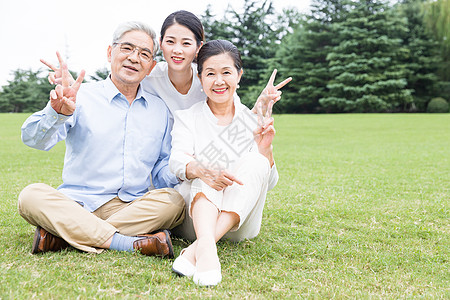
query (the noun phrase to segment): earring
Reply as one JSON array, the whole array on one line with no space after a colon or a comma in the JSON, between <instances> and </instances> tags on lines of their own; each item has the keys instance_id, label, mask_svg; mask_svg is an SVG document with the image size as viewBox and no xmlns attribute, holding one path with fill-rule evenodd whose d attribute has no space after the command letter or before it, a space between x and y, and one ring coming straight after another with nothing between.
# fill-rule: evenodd
<instances>
[{"instance_id":1,"label":"earring","mask_svg":"<svg viewBox=\"0 0 450 300\"><path fill-rule=\"evenodd\" d=\"M238 85L237 83L237 89L241 88L240 87L239 83Z\"/></svg>"},{"instance_id":2,"label":"earring","mask_svg":"<svg viewBox=\"0 0 450 300\"><path fill-rule=\"evenodd\" d=\"M203 88L201 88L200 91L203 92L204 92Z\"/></svg>"}]
</instances>

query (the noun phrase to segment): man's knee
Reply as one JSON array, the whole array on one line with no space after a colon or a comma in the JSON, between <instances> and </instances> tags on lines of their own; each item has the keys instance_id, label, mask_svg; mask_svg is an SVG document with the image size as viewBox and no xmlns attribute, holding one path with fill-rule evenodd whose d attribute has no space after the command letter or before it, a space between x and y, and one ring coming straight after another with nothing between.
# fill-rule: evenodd
<instances>
[{"instance_id":1,"label":"man's knee","mask_svg":"<svg viewBox=\"0 0 450 300\"><path fill-rule=\"evenodd\" d=\"M163 211L168 215L177 215L184 211L185 206L185 202L183 198L179 192L172 188L162 188L160 189L152 190L143 197L143 199L147 200L153 203L152 208L157 202L158 210Z\"/></svg>"},{"instance_id":2,"label":"man's knee","mask_svg":"<svg viewBox=\"0 0 450 300\"><path fill-rule=\"evenodd\" d=\"M169 227L172 228L181 224L184 218L185 214L185 203L184 199L179 192L172 188L168 188L164 189L167 194L167 196L170 200L171 205L168 205L166 212L169 219L172 219L172 225Z\"/></svg>"},{"instance_id":3,"label":"man's knee","mask_svg":"<svg viewBox=\"0 0 450 300\"><path fill-rule=\"evenodd\" d=\"M167 196L170 201L169 202L178 207L183 207L185 206L185 202L183 198L179 192L172 188L167 188L163 189Z\"/></svg>"},{"instance_id":4,"label":"man's knee","mask_svg":"<svg viewBox=\"0 0 450 300\"><path fill-rule=\"evenodd\" d=\"M43 183L33 183L24 188L21 192L18 197L18 208L20 212L24 209L28 208L32 206L39 205L38 201L42 199L39 195L41 195L43 190L47 189L50 187Z\"/></svg>"}]
</instances>

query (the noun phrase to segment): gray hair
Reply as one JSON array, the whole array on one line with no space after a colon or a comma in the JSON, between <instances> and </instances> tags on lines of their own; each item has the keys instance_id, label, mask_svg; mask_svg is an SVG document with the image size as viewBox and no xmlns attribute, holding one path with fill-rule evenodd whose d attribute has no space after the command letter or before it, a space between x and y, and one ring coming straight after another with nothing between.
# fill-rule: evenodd
<instances>
[{"instance_id":1,"label":"gray hair","mask_svg":"<svg viewBox=\"0 0 450 300\"><path fill-rule=\"evenodd\" d=\"M126 22L119 25L116 29L113 35L112 45L113 44L118 43L123 36L125 34L131 31L141 31L147 34L152 39L153 43L153 59L155 59L156 55L159 50L159 43L155 32L151 27L144 23L137 21L129 21L131 22Z\"/></svg>"}]
</instances>

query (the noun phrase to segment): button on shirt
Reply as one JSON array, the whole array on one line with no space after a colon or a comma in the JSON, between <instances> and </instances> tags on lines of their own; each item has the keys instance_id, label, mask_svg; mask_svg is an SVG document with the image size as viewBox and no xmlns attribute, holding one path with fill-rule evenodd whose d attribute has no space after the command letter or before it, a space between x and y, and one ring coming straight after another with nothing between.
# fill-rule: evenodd
<instances>
[{"instance_id":1,"label":"button on shirt","mask_svg":"<svg viewBox=\"0 0 450 300\"><path fill-rule=\"evenodd\" d=\"M62 178L64 182L58 189L72 199L78 202L91 212L118 195L121 200L128 202L145 194L153 182L154 188L172 187L179 182L168 166L171 143L171 123L167 107L161 99L145 92L139 88L136 98L130 105L109 78L104 81L82 84L77 96L76 109L72 116L58 115L49 104L41 111L34 114L27 119L22 127L22 139L25 144L34 148L48 151L61 140L66 140L66 151Z\"/></svg>"}]
</instances>

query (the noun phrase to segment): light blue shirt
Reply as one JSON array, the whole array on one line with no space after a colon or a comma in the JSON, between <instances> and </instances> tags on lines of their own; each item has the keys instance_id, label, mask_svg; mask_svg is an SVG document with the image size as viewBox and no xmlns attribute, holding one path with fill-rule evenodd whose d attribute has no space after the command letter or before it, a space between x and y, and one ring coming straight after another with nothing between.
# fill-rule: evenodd
<instances>
[{"instance_id":1,"label":"light blue shirt","mask_svg":"<svg viewBox=\"0 0 450 300\"><path fill-rule=\"evenodd\" d=\"M147 192L153 182L154 188L172 187L178 183L176 176L170 172L168 165L171 146L171 130L172 126L168 109L160 98L145 92L139 88L136 98L130 105L109 78L104 81L82 84L77 96L76 109L72 116L57 114L49 104L42 110L30 116L22 126L22 139L25 144L34 148L48 151L61 140L66 140L66 152L62 177L63 183L58 189L72 199L83 205L87 210L92 212L116 196L127 202L134 200Z\"/></svg>"}]
</instances>

